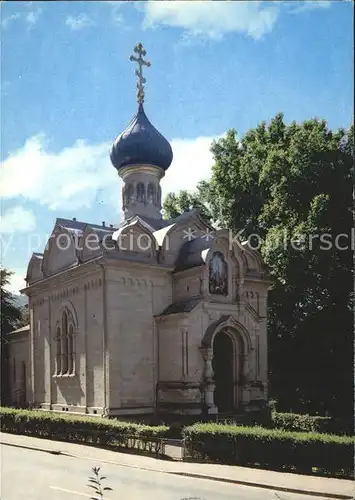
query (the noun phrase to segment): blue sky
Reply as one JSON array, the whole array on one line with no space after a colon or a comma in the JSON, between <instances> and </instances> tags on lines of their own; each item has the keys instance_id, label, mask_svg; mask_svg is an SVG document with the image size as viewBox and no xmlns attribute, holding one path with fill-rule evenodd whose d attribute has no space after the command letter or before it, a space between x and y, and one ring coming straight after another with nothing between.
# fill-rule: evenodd
<instances>
[{"instance_id":1,"label":"blue sky","mask_svg":"<svg viewBox=\"0 0 355 500\"><path fill-rule=\"evenodd\" d=\"M31 251L42 251L57 217L66 217L96 223L118 223L120 219L120 181L109 160L108 152L113 139L124 129L136 110L134 65L128 60L136 43L141 40L153 65L146 72L147 83L145 109L152 123L172 142L174 161L162 183L164 193L185 188L192 189L200 179L208 178L212 162L209 147L212 139L222 135L229 128L235 128L242 135L250 128L282 111L287 121L301 121L315 116L326 119L332 128L349 126L353 110L353 30L353 7L350 1L271 1L231 2L207 1L180 2L167 0L139 2L2 2L1 151L2 168L0 193L2 197L0 228L2 235L2 265L15 271L12 287L16 292L22 285Z\"/></svg>"}]
</instances>

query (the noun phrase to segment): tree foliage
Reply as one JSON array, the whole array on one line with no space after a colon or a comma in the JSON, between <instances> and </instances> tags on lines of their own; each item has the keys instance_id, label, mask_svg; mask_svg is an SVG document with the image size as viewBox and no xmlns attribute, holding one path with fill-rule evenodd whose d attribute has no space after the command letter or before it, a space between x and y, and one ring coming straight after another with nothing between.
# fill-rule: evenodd
<instances>
[{"instance_id":1,"label":"tree foliage","mask_svg":"<svg viewBox=\"0 0 355 500\"><path fill-rule=\"evenodd\" d=\"M213 142L211 149L215 160L210 181L198 187L197 192L191 196L192 204L197 201L208 206L211 219L235 231L244 230L243 236L255 244L260 242L260 251L270 273L275 279L275 285L269 296L268 334L269 340L270 396L278 400L280 410L348 415L352 407L352 306L353 302L352 283L352 185L354 144L353 129L332 131L324 120L313 119L299 123L285 124L282 114L277 114L269 124L262 123L239 139L235 130L229 130L225 137ZM175 210L180 211L180 200L170 196Z\"/></svg>"},{"instance_id":2,"label":"tree foliage","mask_svg":"<svg viewBox=\"0 0 355 500\"><path fill-rule=\"evenodd\" d=\"M189 211L193 209L197 209L203 218L204 217L206 220L210 220L212 215L206 203L204 203L203 199L198 196L197 193L190 193L186 190L182 190L177 196L175 193L169 193L164 201L164 205L163 209L164 213L164 217L167 219L172 219L176 217L182 213ZM198 187L199 191L202 192L205 185L205 182L201 182Z\"/></svg>"},{"instance_id":3,"label":"tree foliage","mask_svg":"<svg viewBox=\"0 0 355 500\"><path fill-rule=\"evenodd\" d=\"M21 310L16 305L12 294L7 288L10 282L12 272L6 269L0 269L0 310L1 332L1 398L2 404L7 404L9 395L8 392L9 382L8 377L9 373L8 362L8 334L15 329L19 327L19 323L21 320Z\"/></svg>"}]
</instances>

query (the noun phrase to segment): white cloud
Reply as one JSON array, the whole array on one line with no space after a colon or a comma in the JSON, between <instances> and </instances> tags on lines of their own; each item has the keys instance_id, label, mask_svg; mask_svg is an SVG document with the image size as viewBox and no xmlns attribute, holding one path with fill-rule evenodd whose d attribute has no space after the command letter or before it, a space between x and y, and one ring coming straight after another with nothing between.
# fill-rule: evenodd
<instances>
[{"instance_id":1,"label":"white cloud","mask_svg":"<svg viewBox=\"0 0 355 500\"><path fill-rule=\"evenodd\" d=\"M0 195L8 199L21 197L26 200L47 206L51 210L66 209L75 209L80 207L89 208L93 205L99 192L105 203L118 207L120 200L121 183L114 168L110 163L109 152L110 143L106 143L90 145L81 140L75 142L72 146L55 153L49 152L44 135L38 135L28 139L22 148L9 155L2 165L2 177L0 187ZM164 195L171 191L178 191L182 189L192 190L200 180L208 178L212 164L212 155L209 150L213 137L199 137L195 139L172 139L171 143L174 154L174 160L162 182L162 186Z\"/></svg>"},{"instance_id":2,"label":"white cloud","mask_svg":"<svg viewBox=\"0 0 355 500\"><path fill-rule=\"evenodd\" d=\"M1 25L3 29L7 29L11 24L17 21L23 21L30 27L34 26L37 22L42 12L42 8L38 8L38 9L28 12L27 14L18 12L11 15L2 19L1 24Z\"/></svg>"},{"instance_id":3,"label":"white cloud","mask_svg":"<svg viewBox=\"0 0 355 500\"><path fill-rule=\"evenodd\" d=\"M25 269L15 269L11 271L14 273L10 278L9 282L10 281L9 285L5 287L8 291L16 295L20 295L20 290L26 287L26 283L24 278L25 278L27 270Z\"/></svg>"},{"instance_id":4,"label":"white cloud","mask_svg":"<svg viewBox=\"0 0 355 500\"><path fill-rule=\"evenodd\" d=\"M198 182L202 180L208 180L210 176L213 163L213 157L210 148L212 141L215 137L200 137L193 139L172 139L171 144L174 155L173 161L161 183L164 196L171 192L177 192L181 190L194 190Z\"/></svg>"},{"instance_id":5,"label":"white cloud","mask_svg":"<svg viewBox=\"0 0 355 500\"><path fill-rule=\"evenodd\" d=\"M244 1L218 1L214 0L184 1L167 0L163 1L149 0L142 4L145 14L145 19L144 23L146 27L153 27L158 24L182 28L192 35L201 36L217 39L228 33L235 32L246 34L255 39L259 39L272 30L278 18L280 9L278 3L264 3L258 0L248 2Z\"/></svg>"},{"instance_id":6,"label":"white cloud","mask_svg":"<svg viewBox=\"0 0 355 500\"><path fill-rule=\"evenodd\" d=\"M81 140L76 141L73 146L64 149L58 153L51 153L48 149L44 134L29 138L23 147L12 154L4 161L2 168L2 180L0 188L0 195L6 198L23 197L47 206L51 209L66 208L90 207L94 200L96 193L100 188L107 187L116 180L114 170L110 164L108 143L89 145Z\"/></svg>"},{"instance_id":7,"label":"white cloud","mask_svg":"<svg viewBox=\"0 0 355 500\"><path fill-rule=\"evenodd\" d=\"M122 12L122 8L123 4L122 2L114 1L104 1L106 2L102 2L107 5L111 8L113 21L117 24L122 25L124 20ZM125 3L124 1L125 6L132 3L126 0Z\"/></svg>"},{"instance_id":8,"label":"white cloud","mask_svg":"<svg viewBox=\"0 0 355 500\"><path fill-rule=\"evenodd\" d=\"M75 31L81 30L92 26L95 24L92 18L91 18L87 15L82 13L76 17L74 17L70 16L66 18L65 24Z\"/></svg>"},{"instance_id":9,"label":"white cloud","mask_svg":"<svg viewBox=\"0 0 355 500\"><path fill-rule=\"evenodd\" d=\"M16 21L21 18L21 17L20 13L15 13L11 15L2 19L1 24L3 29L5 29L9 27L11 23L15 22Z\"/></svg>"},{"instance_id":10,"label":"white cloud","mask_svg":"<svg viewBox=\"0 0 355 500\"><path fill-rule=\"evenodd\" d=\"M36 220L34 215L32 211L24 208L20 206L15 206L5 211L5 213L0 215L0 233L27 232L33 231L36 226Z\"/></svg>"},{"instance_id":11,"label":"white cloud","mask_svg":"<svg viewBox=\"0 0 355 500\"><path fill-rule=\"evenodd\" d=\"M37 9L39 10L29 12L25 17L25 19L26 23L30 26L32 26L36 24L42 12L42 9Z\"/></svg>"},{"instance_id":12,"label":"white cloud","mask_svg":"<svg viewBox=\"0 0 355 500\"><path fill-rule=\"evenodd\" d=\"M331 6L331 0L303 0L295 3L297 5L293 5L292 12L294 13L298 13L307 11L311 11L316 9L323 8L323 9L332 7Z\"/></svg>"}]
</instances>

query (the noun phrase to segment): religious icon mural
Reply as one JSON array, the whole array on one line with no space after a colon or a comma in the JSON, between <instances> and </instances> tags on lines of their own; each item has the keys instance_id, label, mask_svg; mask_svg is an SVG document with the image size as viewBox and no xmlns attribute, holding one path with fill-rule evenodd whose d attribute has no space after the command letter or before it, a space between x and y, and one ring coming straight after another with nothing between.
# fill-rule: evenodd
<instances>
[{"instance_id":1,"label":"religious icon mural","mask_svg":"<svg viewBox=\"0 0 355 500\"><path fill-rule=\"evenodd\" d=\"M209 263L209 291L211 294L228 295L228 265L224 257L223 253L216 251L213 255Z\"/></svg>"}]
</instances>

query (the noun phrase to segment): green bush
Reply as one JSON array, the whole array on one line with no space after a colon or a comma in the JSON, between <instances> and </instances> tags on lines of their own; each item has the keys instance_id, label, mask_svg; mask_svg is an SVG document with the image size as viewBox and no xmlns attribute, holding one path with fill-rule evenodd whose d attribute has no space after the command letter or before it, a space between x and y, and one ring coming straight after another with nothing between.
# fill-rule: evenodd
<instances>
[{"instance_id":1,"label":"green bush","mask_svg":"<svg viewBox=\"0 0 355 500\"><path fill-rule=\"evenodd\" d=\"M192 458L203 456L224 463L246 466L258 466L275 470L288 470L303 473L312 473L313 469L317 468L319 473L324 473L335 476L348 477L353 475L354 448L355 438L353 437L314 433L289 432L278 429L268 429L260 427L248 427L211 424L197 424L184 428L184 435L186 451Z\"/></svg>"},{"instance_id":2,"label":"green bush","mask_svg":"<svg viewBox=\"0 0 355 500\"><path fill-rule=\"evenodd\" d=\"M122 422L117 420L98 417L62 414L49 412L18 409L1 407L0 412L1 430L4 432L27 435L70 442L102 445L119 448L134 448L159 454L163 452L161 440L168 433L168 426L151 426L140 424Z\"/></svg>"},{"instance_id":3,"label":"green bush","mask_svg":"<svg viewBox=\"0 0 355 500\"><path fill-rule=\"evenodd\" d=\"M335 434L341 434L353 435L353 422L346 422L345 420L335 419L330 417L312 416L305 414L285 413L273 411L272 414L272 426L275 428L287 431L308 432L315 432Z\"/></svg>"},{"instance_id":4,"label":"green bush","mask_svg":"<svg viewBox=\"0 0 355 500\"><path fill-rule=\"evenodd\" d=\"M322 432L322 430L326 428L326 424L331 420L329 417L312 416L305 414L285 413L277 412L272 412L272 423L275 428L280 429L287 431L308 432Z\"/></svg>"}]
</instances>

